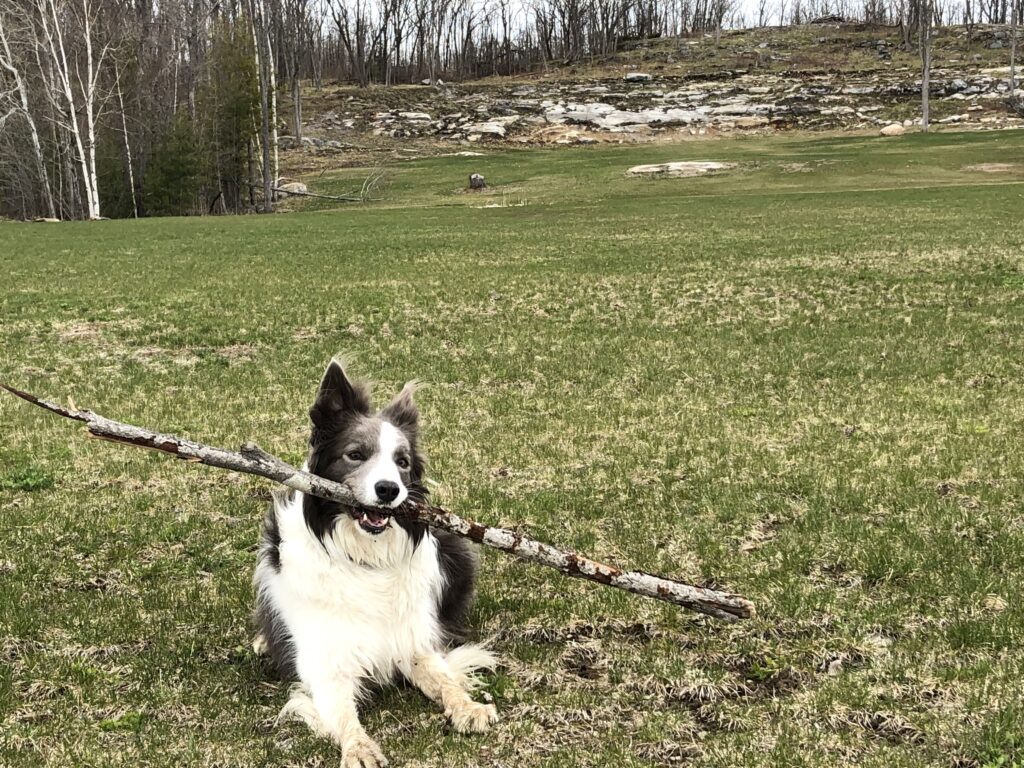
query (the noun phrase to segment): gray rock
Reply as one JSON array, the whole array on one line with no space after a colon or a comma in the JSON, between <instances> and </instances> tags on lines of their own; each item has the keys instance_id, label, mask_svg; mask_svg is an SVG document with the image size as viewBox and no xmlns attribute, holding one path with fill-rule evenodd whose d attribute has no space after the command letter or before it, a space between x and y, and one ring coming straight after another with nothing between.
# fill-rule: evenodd
<instances>
[{"instance_id":1,"label":"gray rock","mask_svg":"<svg viewBox=\"0 0 1024 768\"><path fill-rule=\"evenodd\" d=\"M623 79L626 82L637 83L648 82L652 80L653 76L647 73L637 72L628 72Z\"/></svg>"},{"instance_id":2,"label":"gray rock","mask_svg":"<svg viewBox=\"0 0 1024 768\"><path fill-rule=\"evenodd\" d=\"M655 176L688 177L703 175L714 171L731 169L735 167L736 163L726 163L714 161L686 161L684 162L673 162L657 164L635 166L626 171L626 176Z\"/></svg>"},{"instance_id":3,"label":"gray rock","mask_svg":"<svg viewBox=\"0 0 1024 768\"><path fill-rule=\"evenodd\" d=\"M576 123L592 123L597 119L618 111L613 105L602 103L593 103L585 105L573 104L568 105L563 113L559 116L567 122ZM555 111L557 108L550 110L547 113L550 118Z\"/></svg>"},{"instance_id":4,"label":"gray rock","mask_svg":"<svg viewBox=\"0 0 1024 768\"><path fill-rule=\"evenodd\" d=\"M481 190L487 187L484 175L474 173L469 176L469 188L472 190Z\"/></svg>"},{"instance_id":5,"label":"gray rock","mask_svg":"<svg viewBox=\"0 0 1024 768\"><path fill-rule=\"evenodd\" d=\"M505 116L507 117L497 118L489 121L467 125L463 129L470 141L478 141L482 138L504 138L507 133L507 128L520 120L519 116Z\"/></svg>"}]
</instances>

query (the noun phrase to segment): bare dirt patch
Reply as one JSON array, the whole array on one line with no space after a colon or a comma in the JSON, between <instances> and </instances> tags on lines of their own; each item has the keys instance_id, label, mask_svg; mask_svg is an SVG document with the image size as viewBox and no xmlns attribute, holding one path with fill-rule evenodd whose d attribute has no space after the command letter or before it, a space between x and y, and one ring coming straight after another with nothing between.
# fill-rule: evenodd
<instances>
[{"instance_id":1,"label":"bare dirt patch","mask_svg":"<svg viewBox=\"0 0 1024 768\"><path fill-rule=\"evenodd\" d=\"M971 172L984 173L1007 173L1016 171L1020 169L1022 165L1015 163L1003 163L993 162L991 163L986 163L972 164L963 166L962 170Z\"/></svg>"},{"instance_id":2,"label":"bare dirt patch","mask_svg":"<svg viewBox=\"0 0 1024 768\"><path fill-rule=\"evenodd\" d=\"M99 324L86 322L72 321L74 322L55 323L54 329L61 342L68 343L90 343L99 342L102 338L102 331Z\"/></svg>"}]
</instances>

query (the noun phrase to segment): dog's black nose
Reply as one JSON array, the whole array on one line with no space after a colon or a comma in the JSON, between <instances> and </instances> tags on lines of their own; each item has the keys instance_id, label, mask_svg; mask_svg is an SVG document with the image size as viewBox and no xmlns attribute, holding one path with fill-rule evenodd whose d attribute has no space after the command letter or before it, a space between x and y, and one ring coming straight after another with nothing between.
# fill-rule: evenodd
<instances>
[{"instance_id":1,"label":"dog's black nose","mask_svg":"<svg viewBox=\"0 0 1024 768\"><path fill-rule=\"evenodd\" d=\"M374 487L375 492L378 498L381 502L389 503L395 500L399 496L400 489L397 483L390 481L378 481Z\"/></svg>"}]
</instances>

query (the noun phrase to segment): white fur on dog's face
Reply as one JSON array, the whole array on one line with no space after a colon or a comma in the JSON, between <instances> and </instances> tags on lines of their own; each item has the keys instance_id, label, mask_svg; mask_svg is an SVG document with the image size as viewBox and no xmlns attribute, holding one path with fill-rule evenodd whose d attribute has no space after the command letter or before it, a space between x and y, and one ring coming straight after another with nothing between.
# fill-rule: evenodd
<instances>
[{"instance_id":1,"label":"white fur on dog's face","mask_svg":"<svg viewBox=\"0 0 1024 768\"><path fill-rule=\"evenodd\" d=\"M352 467L346 474L346 479L360 503L369 506L382 506L396 508L408 498L408 489L405 482L410 467L409 442L405 435L389 421L368 419L359 431L365 436L360 442L353 442L345 447L344 461ZM386 491L382 497L378 489L390 488L397 485L397 495L390 500ZM367 439L373 431L373 439Z\"/></svg>"}]
</instances>

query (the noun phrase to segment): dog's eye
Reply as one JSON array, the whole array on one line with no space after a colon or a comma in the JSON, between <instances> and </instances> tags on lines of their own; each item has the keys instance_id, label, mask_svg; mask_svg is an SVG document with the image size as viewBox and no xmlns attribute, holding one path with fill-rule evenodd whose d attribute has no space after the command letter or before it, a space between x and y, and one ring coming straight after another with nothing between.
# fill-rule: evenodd
<instances>
[{"instance_id":1,"label":"dog's eye","mask_svg":"<svg viewBox=\"0 0 1024 768\"><path fill-rule=\"evenodd\" d=\"M397 466L402 469L408 469L410 465L409 459L405 457L400 457L396 462Z\"/></svg>"},{"instance_id":2,"label":"dog's eye","mask_svg":"<svg viewBox=\"0 0 1024 768\"><path fill-rule=\"evenodd\" d=\"M360 462L365 461L365 455L360 451L351 451L346 454L346 457L353 462Z\"/></svg>"}]
</instances>

